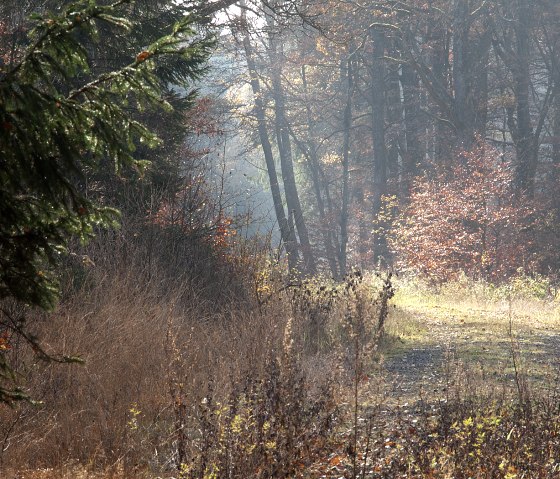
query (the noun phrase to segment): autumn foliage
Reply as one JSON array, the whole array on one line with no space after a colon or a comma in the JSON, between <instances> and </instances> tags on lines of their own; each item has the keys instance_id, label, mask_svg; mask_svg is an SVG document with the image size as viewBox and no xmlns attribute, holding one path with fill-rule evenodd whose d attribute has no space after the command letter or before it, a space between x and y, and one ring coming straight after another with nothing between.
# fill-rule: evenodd
<instances>
[{"instance_id":1,"label":"autumn foliage","mask_svg":"<svg viewBox=\"0 0 560 479\"><path fill-rule=\"evenodd\" d=\"M394 229L391 243L401 269L416 272L438 281L452 279L462 273L470 277L494 280L504 279L522 268L527 271L531 266L532 243L530 233L535 214L527 199L517 198L512 187L512 166L498 152L485 145L480 144L470 151L458 153L447 168L429 172L415 180L408 206L403 209Z\"/></svg>"}]
</instances>

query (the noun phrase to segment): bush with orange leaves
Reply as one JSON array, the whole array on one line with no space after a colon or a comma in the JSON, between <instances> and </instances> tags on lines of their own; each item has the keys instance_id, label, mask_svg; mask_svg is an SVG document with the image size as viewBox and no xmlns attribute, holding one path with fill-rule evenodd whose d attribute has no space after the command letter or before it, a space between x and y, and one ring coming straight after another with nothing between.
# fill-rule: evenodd
<instances>
[{"instance_id":1,"label":"bush with orange leaves","mask_svg":"<svg viewBox=\"0 0 560 479\"><path fill-rule=\"evenodd\" d=\"M435 281L452 280L462 273L472 278L496 281L502 280L522 269L527 273L534 266L533 247L534 240L532 232L535 220L535 210L530 201L516 196L513 187L513 175L511 164L499 153L487 145L479 144L471 150L461 152L454 157L450 166L438 169L416 179L413 185L409 203L401 212L395 223L391 236L391 245L401 270L423 275Z\"/></svg>"}]
</instances>

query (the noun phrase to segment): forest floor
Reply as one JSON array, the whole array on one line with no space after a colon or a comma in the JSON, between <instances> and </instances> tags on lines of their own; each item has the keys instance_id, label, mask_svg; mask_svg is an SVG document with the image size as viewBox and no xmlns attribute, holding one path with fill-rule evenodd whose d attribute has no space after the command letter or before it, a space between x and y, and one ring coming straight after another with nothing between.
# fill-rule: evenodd
<instances>
[{"instance_id":1,"label":"forest floor","mask_svg":"<svg viewBox=\"0 0 560 479\"><path fill-rule=\"evenodd\" d=\"M453 391L469 389L473 392L480 388L497 390L516 389L520 386L542 390L560 385L558 377L560 369L560 311L557 302L531 299L503 300L486 300L474 297L450 297L446 295L429 295L422 292L403 291L397 294L387 328L388 334L382 346L384 353L383 371L387 383L386 394L388 401L399 403L417 399L443 400L448 398Z\"/></svg>"},{"instance_id":2,"label":"forest floor","mask_svg":"<svg viewBox=\"0 0 560 479\"><path fill-rule=\"evenodd\" d=\"M553 478L560 478L560 425L560 407L543 410L541 399L550 398L549 404L556 405L560 389L560 305L551 294L542 297L498 294L475 285L457 285L436 291L424 287L397 283L384 336L374 356L366 357L357 397L351 381L342 388L340 397L341 421L324 443L293 477L325 479L358 478L374 479L403 477L412 478ZM82 465L69 464L62 469L42 469L8 475L8 479L85 479L177 477L171 471L159 476L147 469L132 475L123 469L101 471ZM537 406L529 416L524 416L522 406L529 403Z\"/></svg>"},{"instance_id":3,"label":"forest floor","mask_svg":"<svg viewBox=\"0 0 560 479\"><path fill-rule=\"evenodd\" d=\"M357 426L361 440L357 446L359 461L353 466L352 456L341 451L330 456L322 465L323 477L420 478L478 477L483 478L560 477L560 463L556 460L535 453L555 441L556 433L549 423L556 415L530 416L530 433L519 405L540 403L543 398L553 398L548 404L555 404L560 390L560 310L557 300L517 296L515 300L488 297L488 292L457 288L453 291L432 292L428 289L397 285L397 292L379 350L381 361L373 360L359 392L359 414ZM351 444L356 426L352 423L347 425L342 443ZM526 431L516 439L512 441L512 431ZM337 466L325 469L324 463Z\"/></svg>"}]
</instances>

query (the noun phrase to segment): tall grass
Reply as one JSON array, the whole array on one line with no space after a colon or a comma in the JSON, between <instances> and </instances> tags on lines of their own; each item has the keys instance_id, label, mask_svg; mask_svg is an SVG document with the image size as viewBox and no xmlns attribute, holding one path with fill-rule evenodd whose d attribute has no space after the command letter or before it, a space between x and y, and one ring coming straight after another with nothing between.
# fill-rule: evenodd
<instances>
[{"instance_id":1,"label":"tall grass","mask_svg":"<svg viewBox=\"0 0 560 479\"><path fill-rule=\"evenodd\" d=\"M28 479L121 478L243 479L248 478L414 478L559 477L558 389L552 386L545 392L532 389L512 326L522 316L518 307L539 306L538 312L557 311L553 298L544 301L525 292L510 294L509 303L486 285L448 285L438 291L401 280L394 311L389 302L393 294L391 279L353 271L341 284L318 277L296 282L287 280L269 262L244 259L233 266L215 256L201 244L178 244L170 237L170 248L152 249L148 231L131 243L113 236L93 244L68 264L63 299L55 314L34 314L30 319L47 352L83 356L84 365L46 364L25 348L14 348L13 355L36 402L0 409L0 474L17 471ZM386 327L390 336L408 331L405 342L413 342L431 332L419 328L423 317L434 314L437 320L467 319L475 312L482 312L484 327L494 319L502 326L510 325L510 359L515 365L515 379L508 389L493 376L479 374L451 353L440 366L448 376L444 398L424 396L404 405L387 400L381 356L395 346L395 338L381 341ZM180 252L189 253L187 269ZM501 310L509 304L509 316Z\"/></svg>"},{"instance_id":2,"label":"tall grass","mask_svg":"<svg viewBox=\"0 0 560 479\"><path fill-rule=\"evenodd\" d=\"M148 473L185 478L220 477L294 477L325 453L341 412L338 407L347 381L340 375L351 376L352 336L347 329L350 325L364 343L375 341L382 326L378 319L378 286L355 275L344 284L328 284L319 279L294 284L285 282L279 273L260 275L261 263L247 258L232 265L227 258L214 256L212 249L193 241L178 243L172 235L155 248L149 229L103 235L87 248L70 257L63 276L64 292L60 305L53 314L24 311L47 353L82 357L84 364L62 365L42 362L29 348L15 347L11 352L22 375L20 380L36 401L0 409L0 470L54 471L52 476L101 471L126 477L142 477Z\"/></svg>"}]
</instances>

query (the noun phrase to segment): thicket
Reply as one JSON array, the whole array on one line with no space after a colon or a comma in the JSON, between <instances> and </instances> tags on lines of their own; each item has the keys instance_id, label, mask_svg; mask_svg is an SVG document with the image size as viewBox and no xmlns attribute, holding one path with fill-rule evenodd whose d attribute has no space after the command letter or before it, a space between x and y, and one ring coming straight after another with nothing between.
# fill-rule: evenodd
<instances>
[{"instance_id":1,"label":"thicket","mask_svg":"<svg viewBox=\"0 0 560 479\"><path fill-rule=\"evenodd\" d=\"M106 477L367 477L508 477L523 476L550 478L558 473L557 385L551 381L544 393L531 390L520 365L517 373L522 396L514 383L501 382L495 377L472 377L449 359L439 367L447 368L449 388L441 400L433 400L428 396L410 404L394 405L386 395L384 383L392 381L382 370L382 353L400 339L381 335L390 318L392 289L389 279L354 272L340 283L319 279L292 283L266 261L258 262L237 279L251 277L252 285L242 302L223 282L223 271L209 281L204 276L206 257L202 254L193 275L172 282L164 267L169 259L164 249L156 253L148 271L143 247L127 245L127 255L114 239L100 238L85 251L95 264L74 263L61 304L56 313L35 316L31 324L49 350L71 354L79 351L86 363L63 367L38 361L32 351L16 348L11 351L38 403L24 403L1 410L2 470L27 468L29 477L75 477L79 474ZM466 288L458 283L453 297L463 297ZM511 353L521 365L516 349Z\"/></svg>"},{"instance_id":2,"label":"thicket","mask_svg":"<svg viewBox=\"0 0 560 479\"><path fill-rule=\"evenodd\" d=\"M223 269L208 273L204 254L195 259L180 280L167 274L168 251L159 248L148 266L145 247L120 244L115 238L99 237L84 252L92 263L74 262L69 271L61 304L55 313L36 313L28 320L33 332L42 337L45 351L66 354L79 352L85 364L63 367L39 361L33 351L12 343L8 356L25 376L25 384L37 402L2 408L2 467L59 468L74 464L90 470L124 470L125 478L150 472L188 477L298 477L330 451L332 436L350 412L340 405L342 399L365 372L382 331L392 293L389 280L366 278L357 272L340 284L318 280L287 285L278 272L255 262L253 269L246 268L241 276L225 278ZM256 294L248 294L249 284L231 286L247 277L253 278ZM18 305L5 303L13 315L18 313ZM253 256L263 255L255 246ZM246 293L241 301L238 288Z\"/></svg>"},{"instance_id":3,"label":"thicket","mask_svg":"<svg viewBox=\"0 0 560 479\"><path fill-rule=\"evenodd\" d=\"M105 5L84 1L69 5L58 13L46 10L36 12L31 21L12 30L11 50L3 49L9 61L1 65L0 85L1 149L3 161L0 177L0 300L16 301L27 307L54 308L58 295L57 268L73 237L85 243L98 229L117 226L119 213L114 203L107 201L104 185L94 174L109 167L117 174L128 168L140 173L147 168L146 159L134 154L137 145L156 146L159 140L127 107L133 103L137 110L171 108L163 93L171 81L185 84L195 80L203 72L212 44L210 37L196 36L192 17L183 16L167 28L167 33L138 46L135 54L113 68L93 67L94 45L98 47L102 34L117 30L130 32L134 25L126 18L131 2L122 0ZM11 343L24 340L44 359L50 359L37 340L27 329L25 313L15 315L5 307L0 318L4 347L0 353L0 402L9 402L26 397L22 389L11 387L16 375L5 354ZM166 69L164 62L173 58L173 69ZM58 361L67 362L77 359L57 356Z\"/></svg>"},{"instance_id":4,"label":"thicket","mask_svg":"<svg viewBox=\"0 0 560 479\"><path fill-rule=\"evenodd\" d=\"M462 274L474 279L498 282L514 276L519 272L535 272L543 270L554 261L544 252L539 252L536 244L541 222L547 213L548 204L516 195L513 183L513 165L489 145L480 144L475 148L457 154L445 168L434 168L413 182L411 195L391 227L392 236L391 243L399 269L417 275L423 275L436 281L447 281L457 279Z\"/></svg>"}]
</instances>

